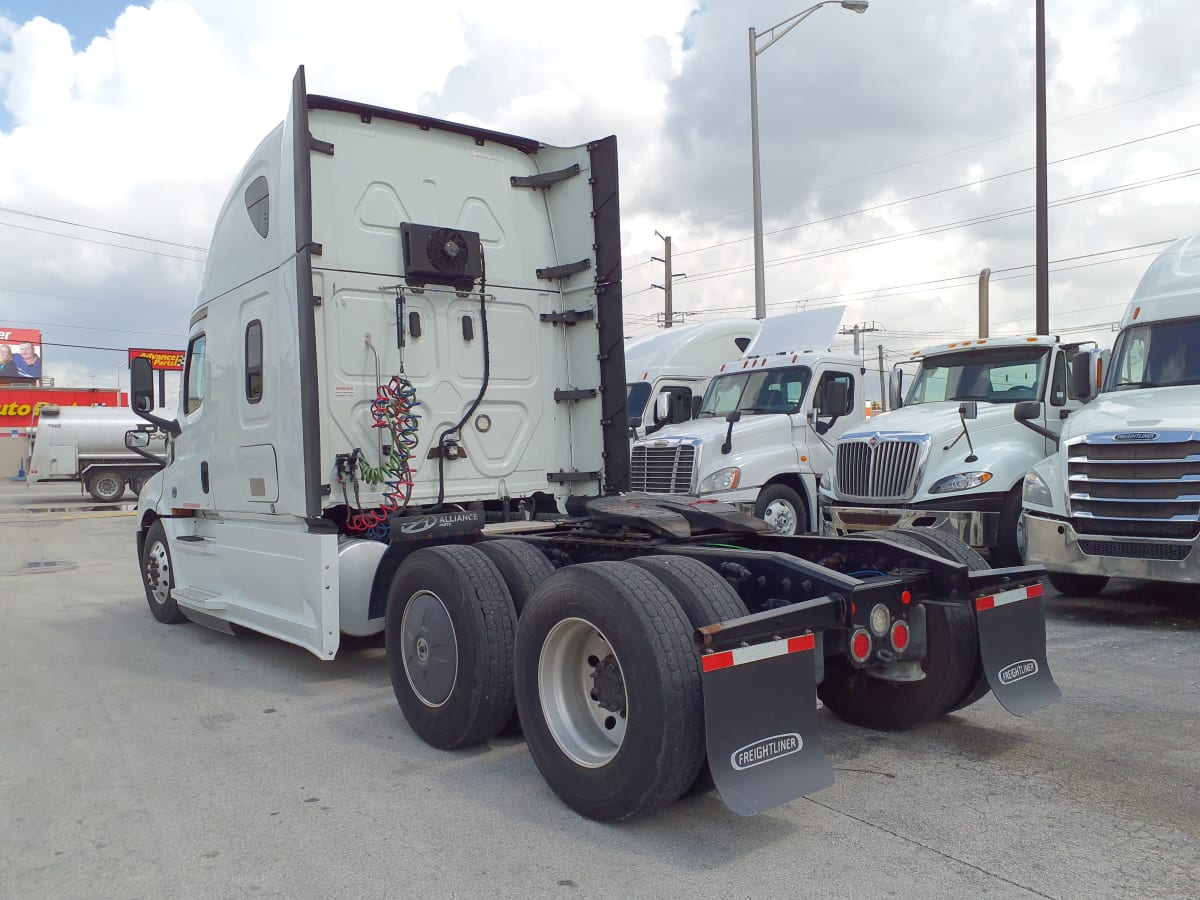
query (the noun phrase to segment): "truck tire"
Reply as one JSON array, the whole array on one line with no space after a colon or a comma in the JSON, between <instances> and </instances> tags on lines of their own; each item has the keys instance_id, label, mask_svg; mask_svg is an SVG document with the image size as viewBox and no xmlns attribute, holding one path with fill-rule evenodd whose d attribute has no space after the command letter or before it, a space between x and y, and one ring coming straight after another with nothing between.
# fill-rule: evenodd
<instances>
[{"instance_id":1,"label":"truck tire","mask_svg":"<svg viewBox=\"0 0 1200 900\"><path fill-rule=\"evenodd\" d=\"M527 604L518 626L516 653L516 700L530 753L547 784L569 807L585 817L612 822L647 813L680 797L695 780L704 759L704 719L699 658L691 639L692 627L666 587L644 569L622 561L568 565L544 581Z\"/></svg>"},{"instance_id":2,"label":"truck tire","mask_svg":"<svg viewBox=\"0 0 1200 900\"><path fill-rule=\"evenodd\" d=\"M748 615L746 606L732 586L708 566L698 560L682 556L654 555L629 560L632 564L647 571L665 586L679 605L693 629Z\"/></svg>"},{"instance_id":3,"label":"truck tire","mask_svg":"<svg viewBox=\"0 0 1200 900\"><path fill-rule=\"evenodd\" d=\"M389 588L385 622L385 641L391 683L403 715L415 733L433 747L449 750L476 744L495 736L513 714L513 649L517 615L499 571L478 549L464 545L443 545L417 549L398 567Z\"/></svg>"},{"instance_id":4,"label":"truck tire","mask_svg":"<svg viewBox=\"0 0 1200 900\"><path fill-rule=\"evenodd\" d=\"M141 562L142 579L149 608L156 620L164 624L178 624L187 621L171 594L174 583L172 562L165 531L160 521L155 521L148 530L143 543Z\"/></svg>"},{"instance_id":5,"label":"truck tire","mask_svg":"<svg viewBox=\"0 0 1200 900\"><path fill-rule=\"evenodd\" d=\"M1086 597L1094 596L1102 591L1109 581L1109 577L1060 572L1048 572L1047 577L1051 585L1061 594L1069 596Z\"/></svg>"},{"instance_id":6,"label":"truck tire","mask_svg":"<svg viewBox=\"0 0 1200 900\"><path fill-rule=\"evenodd\" d=\"M101 469L89 475L86 486L87 491L97 502L112 503L120 499L125 491L125 479L120 473L111 469Z\"/></svg>"},{"instance_id":7,"label":"truck tire","mask_svg":"<svg viewBox=\"0 0 1200 900\"><path fill-rule=\"evenodd\" d=\"M1022 485L1018 484L1007 496L1002 506L999 519L999 529L997 546L991 551L993 566L997 568L1022 565L1024 561L1024 537L1022 532L1023 526L1021 522L1022 502Z\"/></svg>"},{"instance_id":8,"label":"truck tire","mask_svg":"<svg viewBox=\"0 0 1200 900\"><path fill-rule=\"evenodd\" d=\"M807 508L801 496L792 488L784 484L770 484L763 488L758 497L754 509L754 516L767 522L777 534L790 536L807 533L809 529Z\"/></svg>"},{"instance_id":9,"label":"truck tire","mask_svg":"<svg viewBox=\"0 0 1200 900\"><path fill-rule=\"evenodd\" d=\"M509 590L517 615L520 615L528 599L540 583L555 571L553 564L539 550L527 543L516 539L485 540L473 545L496 566Z\"/></svg>"},{"instance_id":10,"label":"truck tire","mask_svg":"<svg viewBox=\"0 0 1200 900\"><path fill-rule=\"evenodd\" d=\"M827 659L824 680L818 689L818 695L830 710L847 722L876 730L901 730L941 716L966 697L972 686L978 658L978 646L973 612L967 605L927 603L925 607L928 649L923 666L926 678L918 682L896 683L873 678L843 659Z\"/></svg>"}]
</instances>

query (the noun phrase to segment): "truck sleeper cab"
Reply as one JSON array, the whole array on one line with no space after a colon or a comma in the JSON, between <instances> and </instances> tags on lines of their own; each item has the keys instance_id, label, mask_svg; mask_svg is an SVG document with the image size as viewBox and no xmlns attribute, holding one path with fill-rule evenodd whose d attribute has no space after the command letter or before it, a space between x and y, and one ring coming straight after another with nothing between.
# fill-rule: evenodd
<instances>
[{"instance_id":1,"label":"truck sleeper cab","mask_svg":"<svg viewBox=\"0 0 1200 900\"><path fill-rule=\"evenodd\" d=\"M720 796L739 815L757 812L830 784L833 775L815 727L815 692L840 716L869 728L902 728L968 706L992 690L1008 710L1023 716L1059 696L1047 666L1039 568L993 572L947 537L781 538L730 505L696 498L624 493L629 483L615 142L611 137L572 149L307 93L300 69L286 121L266 139L236 182L218 222L192 327L178 419L154 415L149 361L133 361L130 393L146 425L127 436L127 446L144 446L148 429L166 432L169 457L139 498L137 547L148 607L158 622L253 628L333 660L341 634L384 634L391 685L407 725L429 745L448 750L488 741L518 716L531 756L550 789L581 815L615 821L659 809L696 785L706 758ZM529 501L554 507L554 519L529 521L517 506ZM845 388L826 390L825 402L845 413ZM799 363L799 356L781 366L752 362L769 377ZM812 397L808 382L788 403Z\"/></svg>"},{"instance_id":2,"label":"truck sleeper cab","mask_svg":"<svg viewBox=\"0 0 1200 900\"><path fill-rule=\"evenodd\" d=\"M1152 262L1137 287L1125 313L1099 395L1063 429L1061 450L1035 466L1024 480L1023 507L1028 544L1027 559L1045 566L1052 584L1061 592L1078 595L1099 593L1111 577L1189 584L1200 583L1200 404L1200 235L1192 235L1169 246Z\"/></svg>"},{"instance_id":3,"label":"truck sleeper cab","mask_svg":"<svg viewBox=\"0 0 1200 900\"><path fill-rule=\"evenodd\" d=\"M1079 346L1065 345L1050 337L973 339L915 352L911 361L918 368L901 403L902 371L898 366L892 375L891 410L845 433L838 442L836 464L827 471L821 486L822 523L826 533L843 535L876 529L928 527L946 530L986 554L996 566L1021 564L1025 542L1021 524L1021 485L1025 472L1055 449L1057 434L1088 401L1077 395L1071 376ZM1030 418L1037 429L1014 419L1015 405L1025 402L1038 407Z\"/></svg>"}]
</instances>

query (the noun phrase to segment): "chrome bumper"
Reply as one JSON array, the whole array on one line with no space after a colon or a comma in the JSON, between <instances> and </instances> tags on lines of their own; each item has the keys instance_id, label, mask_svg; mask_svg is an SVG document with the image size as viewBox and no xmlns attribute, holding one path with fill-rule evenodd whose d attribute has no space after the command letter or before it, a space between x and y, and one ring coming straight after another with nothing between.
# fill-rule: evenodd
<instances>
[{"instance_id":1,"label":"chrome bumper","mask_svg":"<svg viewBox=\"0 0 1200 900\"><path fill-rule=\"evenodd\" d=\"M1177 540L1077 534L1070 522L1023 513L1026 538L1026 564L1043 564L1048 571L1200 585L1200 554L1195 549L1200 540Z\"/></svg>"},{"instance_id":2,"label":"chrome bumper","mask_svg":"<svg viewBox=\"0 0 1200 900\"><path fill-rule=\"evenodd\" d=\"M898 528L934 528L952 533L973 547L984 549L995 546L998 541L999 513L981 511L851 507L822 505L821 510L823 532L828 535L839 536L853 533Z\"/></svg>"}]
</instances>

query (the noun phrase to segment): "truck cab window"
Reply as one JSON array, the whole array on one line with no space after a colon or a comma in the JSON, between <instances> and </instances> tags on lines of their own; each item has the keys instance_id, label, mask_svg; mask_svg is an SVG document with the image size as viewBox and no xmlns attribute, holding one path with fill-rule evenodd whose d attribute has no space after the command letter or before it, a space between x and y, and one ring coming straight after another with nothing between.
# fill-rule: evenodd
<instances>
[{"instance_id":1,"label":"truck cab window","mask_svg":"<svg viewBox=\"0 0 1200 900\"><path fill-rule=\"evenodd\" d=\"M854 379L851 374L843 372L827 371L821 375L814 396L814 407L820 417L829 415L820 407L826 385L831 382L843 382L846 386L847 396L850 408L854 408L855 401L854 392Z\"/></svg>"},{"instance_id":2,"label":"truck cab window","mask_svg":"<svg viewBox=\"0 0 1200 900\"><path fill-rule=\"evenodd\" d=\"M1070 383L1067 356L1066 352L1060 352L1055 355L1049 400L1052 406L1061 406L1065 404Z\"/></svg>"},{"instance_id":3,"label":"truck cab window","mask_svg":"<svg viewBox=\"0 0 1200 900\"><path fill-rule=\"evenodd\" d=\"M244 199L251 222L258 233L265 238L269 232L269 188L267 179L263 176L259 176L252 181L246 189Z\"/></svg>"},{"instance_id":4,"label":"truck cab window","mask_svg":"<svg viewBox=\"0 0 1200 900\"><path fill-rule=\"evenodd\" d=\"M200 408L203 402L205 393L206 343L206 336L202 334L193 338L189 346L185 376L185 414L189 415Z\"/></svg>"},{"instance_id":5,"label":"truck cab window","mask_svg":"<svg viewBox=\"0 0 1200 900\"><path fill-rule=\"evenodd\" d=\"M251 403L257 403L262 399L263 391L263 358L262 329L261 320L253 320L247 325L245 335L245 392L247 401Z\"/></svg>"}]
</instances>

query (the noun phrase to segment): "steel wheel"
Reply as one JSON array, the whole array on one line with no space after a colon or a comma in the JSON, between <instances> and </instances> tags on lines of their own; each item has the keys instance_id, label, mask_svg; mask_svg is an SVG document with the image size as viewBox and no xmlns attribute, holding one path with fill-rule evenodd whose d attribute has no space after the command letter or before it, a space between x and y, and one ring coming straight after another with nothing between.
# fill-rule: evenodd
<instances>
[{"instance_id":1,"label":"steel wheel","mask_svg":"<svg viewBox=\"0 0 1200 900\"><path fill-rule=\"evenodd\" d=\"M623 744L627 725L627 701L622 670L618 659L606 637L592 624L581 618L569 618L561 621L550 631L542 647L538 667L538 689L542 712L551 735L563 753L579 765L589 768L598 768L610 762Z\"/></svg>"},{"instance_id":2,"label":"steel wheel","mask_svg":"<svg viewBox=\"0 0 1200 900\"><path fill-rule=\"evenodd\" d=\"M171 572L171 562L164 539L154 540L149 546L146 552L144 573L146 588L154 602L160 605L164 604L168 599L172 581Z\"/></svg>"},{"instance_id":3,"label":"steel wheel","mask_svg":"<svg viewBox=\"0 0 1200 900\"><path fill-rule=\"evenodd\" d=\"M99 502L115 502L125 493L125 482L122 476L113 470L102 470L90 478L87 487L89 493Z\"/></svg>"},{"instance_id":4,"label":"steel wheel","mask_svg":"<svg viewBox=\"0 0 1200 900\"><path fill-rule=\"evenodd\" d=\"M450 696L457 681L458 663L458 647L454 626L445 605L438 595L423 589L414 594L405 606L401 622L401 658L408 681L419 700L427 706L434 708L442 706Z\"/></svg>"},{"instance_id":5,"label":"steel wheel","mask_svg":"<svg viewBox=\"0 0 1200 900\"><path fill-rule=\"evenodd\" d=\"M767 505L762 519L767 522L777 534L786 535L792 535L796 533L797 518L796 511L792 505L783 499L776 499Z\"/></svg>"}]
</instances>

